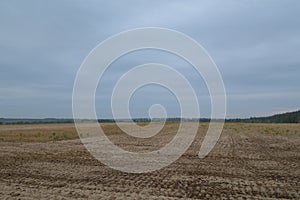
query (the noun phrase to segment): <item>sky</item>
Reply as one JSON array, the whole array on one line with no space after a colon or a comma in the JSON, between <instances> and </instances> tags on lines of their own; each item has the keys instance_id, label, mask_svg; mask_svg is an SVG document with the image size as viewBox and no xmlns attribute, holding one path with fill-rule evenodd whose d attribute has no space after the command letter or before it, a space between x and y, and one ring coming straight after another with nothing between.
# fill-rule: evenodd
<instances>
[{"instance_id":1,"label":"sky","mask_svg":"<svg viewBox=\"0 0 300 200\"><path fill-rule=\"evenodd\" d=\"M224 1L220 0L194 1L145 1L141 0L111 1L67 0L40 1L2 0L0 4L0 117L19 118L44 118L51 117L68 118L72 117L72 90L77 71L85 58L94 47L107 38L118 33L129 29L145 27L161 27L179 31L191 37L204 47L216 64L223 78L227 97L227 118L240 118L255 116L265 116L288 111L298 110L300 106L300 0L232 0ZM152 62L167 64L180 72L191 82L199 101L201 116L206 117L210 116L210 98L202 78L194 72L189 63L169 53L155 50L141 50L121 57L110 66L98 87L96 95L97 117L102 118L111 118L110 98L113 86L126 71L137 65ZM165 88L154 85L150 85L137 90L130 100L130 111L133 117L148 117L148 109L154 104L164 104L169 117L178 116L179 106L173 94Z\"/></svg>"}]
</instances>

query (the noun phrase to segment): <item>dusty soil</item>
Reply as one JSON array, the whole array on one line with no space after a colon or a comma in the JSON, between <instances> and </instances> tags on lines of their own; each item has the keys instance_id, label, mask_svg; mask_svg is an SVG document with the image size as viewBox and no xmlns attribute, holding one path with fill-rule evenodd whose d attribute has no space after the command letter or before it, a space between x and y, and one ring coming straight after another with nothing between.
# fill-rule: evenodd
<instances>
[{"instance_id":1,"label":"dusty soil","mask_svg":"<svg viewBox=\"0 0 300 200\"><path fill-rule=\"evenodd\" d=\"M0 199L126 199L265 199L300 199L300 124L236 124L226 124L219 142L208 156L202 160L197 157L201 142L207 128L207 124L201 124L196 139L187 152L179 159L169 166L159 171L143 174L128 174L111 169L93 158L74 134L74 128L72 124L12 126L0 126L0 178ZM164 142L168 143L178 124L168 124L160 135L151 140L135 141L121 133L114 125L104 125L109 134L109 138L124 149L135 151L159 148ZM52 138L54 130L58 135L64 134L64 137Z\"/></svg>"}]
</instances>

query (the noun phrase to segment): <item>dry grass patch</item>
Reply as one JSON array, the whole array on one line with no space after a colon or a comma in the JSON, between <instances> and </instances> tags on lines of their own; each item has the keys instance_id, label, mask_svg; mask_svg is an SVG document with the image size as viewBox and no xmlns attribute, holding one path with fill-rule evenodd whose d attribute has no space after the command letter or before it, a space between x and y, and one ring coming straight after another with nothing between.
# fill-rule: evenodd
<instances>
[{"instance_id":1,"label":"dry grass patch","mask_svg":"<svg viewBox=\"0 0 300 200\"><path fill-rule=\"evenodd\" d=\"M65 140L74 139L78 139L79 137L75 128L74 124L37 124L33 125L0 125L0 142L44 142ZM225 123L223 131L228 131L235 134L244 133L257 133L271 135L294 135L300 133L300 124L271 124L249 123ZM113 135L118 134L123 137L128 137L133 140L139 141L143 143L142 139L132 137L123 132L115 123L102 123L101 126L107 136L109 137ZM178 129L179 123L167 122L164 127L157 136L158 137L162 134L175 135ZM206 132L209 123L199 123L199 132ZM137 124L141 126L145 126L148 124L146 121L142 123ZM156 140L155 135L152 139ZM146 139L151 142L150 139Z\"/></svg>"}]
</instances>

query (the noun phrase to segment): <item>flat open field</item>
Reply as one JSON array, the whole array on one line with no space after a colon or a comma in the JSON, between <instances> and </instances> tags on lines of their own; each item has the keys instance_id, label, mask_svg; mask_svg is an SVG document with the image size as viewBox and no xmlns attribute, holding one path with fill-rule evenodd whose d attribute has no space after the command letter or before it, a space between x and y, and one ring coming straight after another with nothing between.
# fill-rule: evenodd
<instances>
[{"instance_id":1,"label":"flat open field","mask_svg":"<svg viewBox=\"0 0 300 200\"><path fill-rule=\"evenodd\" d=\"M73 124L21 125L0 125L0 199L135 199L277 199L300 199L300 124L257 124L227 123L218 143L210 154L205 159L199 159L197 155L203 138L208 127L208 123L201 123L195 140L187 152L175 162L159 171L143 174L130 174L117 171L109 168L92 157L79 140ZM150 139L135 139L126 135L113 124L103 124L104 129L109 137L114 143L127 150L134 151L146 151L158 149L170 141L178 127L178 123L168 123L160 134Z\"/></svg>"}]
</instances>

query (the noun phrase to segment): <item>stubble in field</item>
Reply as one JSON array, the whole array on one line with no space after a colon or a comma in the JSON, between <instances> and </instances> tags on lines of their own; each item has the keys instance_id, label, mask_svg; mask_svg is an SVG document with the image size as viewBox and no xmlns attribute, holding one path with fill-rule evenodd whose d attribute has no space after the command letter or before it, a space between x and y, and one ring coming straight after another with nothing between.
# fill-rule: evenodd
<instances>
[{"instance_id":1,"label":"stubble in field","mask_svg":"<svg viewBox=\"0 0 300 200\"><path fill-rule=\"evenodd\" d=\"M1 146L0 161L0 195L1 199L10 198L52 198L61 199L86 198L97 199L101 198L122 199L177 199L181 198L190 199L250 198L261 199L295 199L300 198L300 154L300 124L257 124L227 123L218 143L210 154L205 159L199 159L197 155L208 126L206 123L200 123L199 130L194 142L185 154L173 164L158 171L142 174L133 174L123 173L109 168L93 158L80 142L73 124L23 125L0 125L0 141ZM178 123L167 123L165 127L160 134L150 139L137 139L126 135L114 124L101 124L109 138L117 145L128 151L145 152L160 148L171 140L176 132Z\"/></svg>"}]
</instances>

